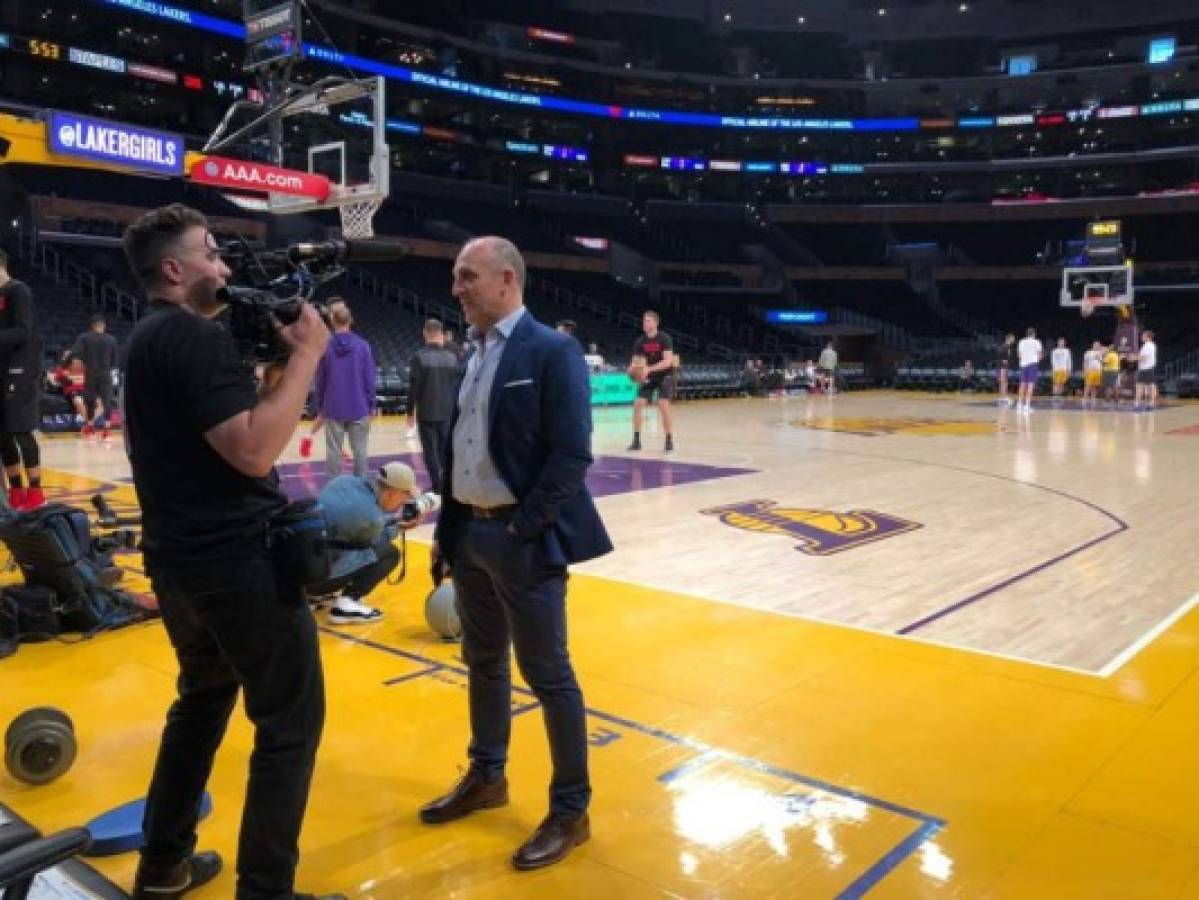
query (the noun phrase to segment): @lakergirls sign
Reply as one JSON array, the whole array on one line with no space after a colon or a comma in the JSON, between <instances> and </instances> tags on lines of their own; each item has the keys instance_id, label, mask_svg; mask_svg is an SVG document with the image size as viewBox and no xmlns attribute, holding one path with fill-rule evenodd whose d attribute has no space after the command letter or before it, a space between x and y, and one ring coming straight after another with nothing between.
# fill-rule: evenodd
<instances>
[{"instance_id":1,"label":"@lakergirls sign","mask_svg":"<svg viewBox=\"0 0 1199 900\"><path fill-rule=\"evenodd\" d=\"M73 156L161 174L179 176L183 175L184 143L180 136L124 124L67 113L53 112L48 135L51 152L59 155Z\"/></svg>"},{"instance_id":2,"label":"@lakergirls sign","mask_svg":"<svg viewBox=\"0 0 1199 900\"><path fill-rule=\"evenodd\" d=\"M204 157L192 164L188 177L195 182L230 189L283 194L307 197L322 202L328 198L331 186L329 179L324 176L307 172L282 168L261 163L222 157L209 156Z\"/></svg>"}]
</instances>

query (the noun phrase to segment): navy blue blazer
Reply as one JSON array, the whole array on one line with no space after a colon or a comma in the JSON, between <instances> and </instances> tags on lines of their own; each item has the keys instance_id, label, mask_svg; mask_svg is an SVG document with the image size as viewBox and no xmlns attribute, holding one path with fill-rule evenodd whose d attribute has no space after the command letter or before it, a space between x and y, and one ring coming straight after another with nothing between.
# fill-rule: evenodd
<instances>
[{"instance_id":1,"label":"navy blue blazer","mask_svg":"<svg viewBox=\"0 0 1199 900\"><path fill-rule=\"evenodd\" d=\"M510 522L518 540L539 540L548 564L563 565L595 558L614 548L583 479L593 460L590 448L592 426L589 376L579 341L540 324L526 310L508 337L492 385L489 410L489 450L498 472L520 507ZM471 512L453 498L453 444L450 440L445 461L442 511L434 534L444 558L453 565L458 558ZM459 412L456 399L451 428L456 424Z\"/></svg>"}]
</instances>

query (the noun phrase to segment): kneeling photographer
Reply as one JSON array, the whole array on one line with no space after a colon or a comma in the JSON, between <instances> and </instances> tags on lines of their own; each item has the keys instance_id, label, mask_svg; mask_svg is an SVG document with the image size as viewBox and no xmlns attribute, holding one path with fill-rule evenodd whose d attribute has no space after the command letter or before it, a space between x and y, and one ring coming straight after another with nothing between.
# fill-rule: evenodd
<instances>
[{"instance_id":1,"label":"kneeling photographer","mask_svg":"<svg viewBox=\"0 0 1199 900\"><path fill-rule=\"evenodd\" d=\"M416 496L414 492L415 478L411 468L402 462L391 462L382 466L376 474L369 476L340 475L329 481L319 494L318 501L326 520L332 557L330 579L307 587L309 598L323 600L338 594L329 613L329 621L337 625L373 622L382 618L382 611L365 603L365 598L401 564L401 552L393 543L399 532L418 526L425 512L437 508L435 495L427 494Z\"/></svg>"},{"instance_id":2,"label":"kneeling photographer","mask_svg":"<svg viewBox=\"0 0 1199 900\"><path fill-rule=\"evenodd\" d=\"M288 504L273 468L297 426L312 378L329 340L329 331L310 304L300 303L293 323L274 326L288 356L277 389L259 400L252 372L226 329L213 321L230 273L202 214L178 203L149 212L126 230L123 248L151 303L129 338L124 378L128 450L143 521L145 562L179 666L178 693L168 714L146 803L143 844L132 897L178 896L180 884L190 890L214 878L223 864L215 852L194 852L200 799L240 691L256 731L239 843L237 898L293 897L300 831L324 720L325 697L316 626L300 585L278 577L268 548L270 524Z\"/></svg>"}]
</instances>

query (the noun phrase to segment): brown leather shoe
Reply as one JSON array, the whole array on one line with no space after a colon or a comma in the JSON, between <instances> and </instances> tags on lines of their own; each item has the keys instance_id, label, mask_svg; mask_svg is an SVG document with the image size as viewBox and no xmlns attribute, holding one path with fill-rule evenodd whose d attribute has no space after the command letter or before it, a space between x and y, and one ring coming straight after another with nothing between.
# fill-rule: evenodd
<instances>
[{"instance_id":1,"label":"brown leather shoe","mask_svg":"<svg viewBox=\"0 0 1199 900\"><path fill-rule=\"evenodd\" d=\"M420 819L427 824L440 824L456 820L478 810L500 807L508 804L508 785L505 776L489 784L480 772L471 768L449 792L424 806L420 809Z\"/></svg>"},{"instance_id":2,"label":"brown leather shoe","mask_svg":"<svg viewBox=\"0 0 1199 900\"><path fill-rule=\"evenodd\" d=\"M570 816L552 813L545 818L530 838L512 856L512 865L518 870L530 870L552 865L562 860L577 846L587 841L590 837L589 817L585 812L575 816Z\"/></svg>"}]
</instances>

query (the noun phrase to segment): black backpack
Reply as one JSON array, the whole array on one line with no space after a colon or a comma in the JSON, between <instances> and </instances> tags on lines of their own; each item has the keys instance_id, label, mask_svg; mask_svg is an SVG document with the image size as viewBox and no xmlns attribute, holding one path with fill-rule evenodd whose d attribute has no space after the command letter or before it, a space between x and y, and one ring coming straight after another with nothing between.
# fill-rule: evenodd
<instances>
[{"instance_id":1,"label":"black backpack","mask_svg":"<svg viewBox=\"0 0 1199 900\"><path fill-rule=\"evenodd\" d=\"M89 520L84 510L54 502L31 512L17 513L9 512L0 517L0 538L23 573L25 584L0 591L0 630L20 640L45 640L65 631L82 632L86 637L102 629L117 627L145 618L145 613L132 597L120 590L104 586L102 572L112 565L112 553L101 552L91 535Z\"/></svg>"}]
</instances>

